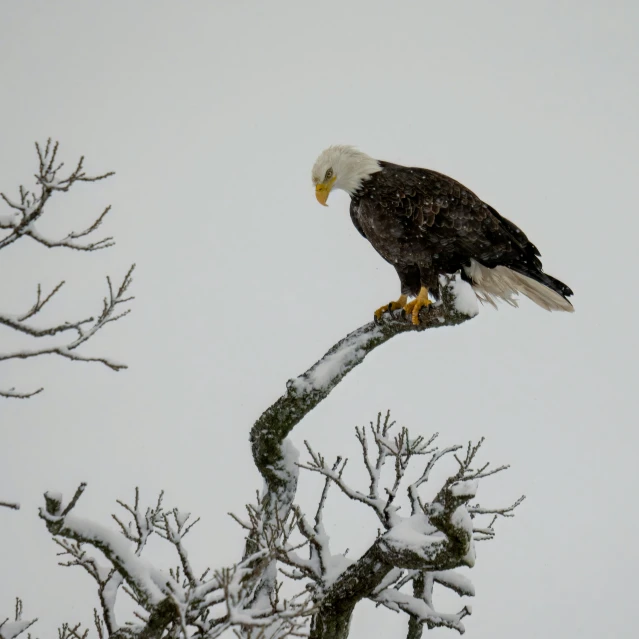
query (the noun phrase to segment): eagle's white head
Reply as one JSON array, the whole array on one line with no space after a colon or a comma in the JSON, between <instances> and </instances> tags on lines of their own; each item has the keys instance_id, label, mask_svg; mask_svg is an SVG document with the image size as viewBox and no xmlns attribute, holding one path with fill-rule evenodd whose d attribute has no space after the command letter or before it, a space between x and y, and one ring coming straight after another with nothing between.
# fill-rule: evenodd
<instances>
[{"instance_id":1,"label":"eagle's white head","mask_svg":"<svg viewBox=\"0 0 639 639\"><path fill-rule=\"evenodd\" d=\"M321 153L315 162L312 172L312 181L315 186L317 200L325 206L330 191L334 188L341 189L352 195L358 190L362 183L374 173L381 170L378 161L351 146L343 145L336 145L328 148Z\"/></svg>"}]
</instances>

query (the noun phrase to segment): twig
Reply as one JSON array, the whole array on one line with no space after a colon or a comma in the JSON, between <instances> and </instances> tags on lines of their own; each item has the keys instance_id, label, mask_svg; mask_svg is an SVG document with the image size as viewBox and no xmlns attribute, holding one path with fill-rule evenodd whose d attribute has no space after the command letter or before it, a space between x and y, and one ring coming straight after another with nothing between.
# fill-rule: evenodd
<instances>
[{"instance_id":1,"label":"twig","mask_svg":"<svg viewBox=\"0 0 639 639\"><path fill-rule=\"evenodd\" d=\"M132 275L135 267L134 263L126 274L119 288L115 291L108 276L107 280L109 295L103 299L103 309L97 320L92 318L76 323L41 331L41 335L50 335L72 327L77 331L78 337L65 345L22 350L11 353L0 354L0 362L12 359L27 359L51 354L60 356L75 361L94 362L101 363L115 371L127 368L126 364L117 362L109 358L88 356L75 352L77 348L86 342L102 328L111 322L116 321L129 313L130 308L116 315L116 309L135 298L125 296L132 282ZM39 337L35 331L23 330ZM94 323L86 329L85 325L90 322ZM21 396L18 394L10 395L5 391L6 396ZM36 394L39 390L31 394Z\"/></svg>"},{"instance_id":2,"label":"twig","mask_svg":"<svg viewBox=\"0 0 639 639\"><path fill-rule=\"evenodd\" d=\"M82 231L69 233L63 240L51 240L40 233L35 227L35 223L44 213L46 204L55 192L67 192L76 182L97 182L115 174L110 172L95 176L89 176L83 171L84 157L81 157L73 171L64 178L59 175L64 163L55 164L59 146L58 142L52 143L50 138L43 149L37 142L35 146L40 167L34 177L39 188L39 193L33 193L20 186L19 191L20 201L11 200L5 193L0 193L0 197L15 214L11 220L3 220L0 228L10 230L9 234L0 240L0 249L4 248L22 237L27 236L48 247L64 247L84 251L92 251L106 248L114 244L112 236L84 244L73 241L87 236L98 228L111 208L106 208L94 222Z\"/></svg>"},{"instance_id":3,"label":"twig","mask_svg":"<svg viewBox=\"0 0 639 639\"><path fill-rule=\"evenodd\" d=\"M472 505L467 508L471 516L485 514L492 514L505 517L512 517L515 515L511 512L520 505L525 500L526 496L524 494L509 506L504 508L484 508L477 505Z\"/></svg>"},{"instance_id":4,"label":"twig","mask_svg":"<svg viewBox=\"0 0 639 639\"><path fill-rule=\"evenodd\" d=\"M15 391L15 387L7 390L0 390L0 397L10 398L17 399L27 399L32 397L38 394L45 389L42 387L30 392L23 392Z\"/></svg>"},{"instance_id":5,"label":"twig","mask_svg":"<svg viewBox=\"0 0 639 639\"><path fill-rule=\"evenodd\" d=\"M348 460L344 458L338 470L333 470L326 465L323 457L315 453L311 448L309 443L305 441L306 446L312 459L312 463L306 464L298 464L299 467L313 472L317 472L336 484L345 495L351 499L358 501L372 508L383 523L385 522L384 509L384 502L380 499L376 499L369 497L347 485L342 478L343 471Z\"/></svg>"}]
</instances>

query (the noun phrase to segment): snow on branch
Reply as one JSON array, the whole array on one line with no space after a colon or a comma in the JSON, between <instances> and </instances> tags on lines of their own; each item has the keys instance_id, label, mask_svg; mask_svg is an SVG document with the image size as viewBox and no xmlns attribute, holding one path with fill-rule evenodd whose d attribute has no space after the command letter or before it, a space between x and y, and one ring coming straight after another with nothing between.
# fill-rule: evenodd
<instances>
[{"instance_id":1,"label":"snow on branch","mask_svg":"<svg viewBox=\"0 0 639 639\"><path fill-rule=\"evenodd\" d=\"M350 371L363 362L368 354L397 335L409 332L420 332L434 328L458 325L472 318L458 309L455 287L460 288L453 280L442 281L442 301L421 311L419 325L414 325L402 310L384 314L380 320L371 322L354 331L334 345L323 357L304 373L287 383L287 392L265 411L253 426L250 436L254 460L266 483L266 490L274 493L283 490L291 475L286 470L291 464L281 467L284 456L282 449L286 437L294 427L336 387Z\"/></svg>"},{"instance_id":2,"label":"snow on branch","mask_svg":"<svg viewBox=\"0 0 639 639\"><path fill-rule=\"evenodd\" d=\"M45 389L41 387L32 391L16 391L15 387L12 387L8 389L0 389L0 397L10 398L17 399L28 399L38 394Z\"/></svg>"},{"instance_id":3,"label":"snow on branch","mask_svg":"<svg viewBox=\"0 0 639 639\"><path fill-rule=\"evenodd\" d=\"M256 605L256 574L261 573L271 560L269 549L260 549L232 567L198 572L191 562L183 542L184 538L199 520L192 518L190 513L163 507L163 492L152 506L142 507L138 488L132 504L118 501L126 516L112 515L120 532L78 517L73 511L87 486L81 483L68 505L58 492L45 493L45 506L40 509L40 515L60 549L61 566L80 566L97 584L101 610L95 613L95 623L100 639L109 637L155 639L165 636L188 638L197 634L205 639L214 639L230 629L240 628L250 631L247 637L258 637L261 630L267 628L274 639L297 635L307 624L306 619L312 606L309 593L305 590L289 598L280 597L279 586L262 605ZM148 541L154 534L175 548L178 564L166 570L160 569L142 556ZM115 614L116 602L122 592L138 605L137 621L118 625ZM80 632L79 626L64 625L62 629L68 639L85 639L87 630Z\"/></svg>"},{"instance_id":4,"label":"snow on branch","mask_svg":"<svg viewBox=\"0 0 639 639\"><path fill-rule=\"evenodd\" d=\"M95 320L92 317L75 322L66 322L46 328L38 328L25 324L26 321L39 313L48 302L57 294L66 282L62 281L54 287L50 293L43 298L40 283L37 287L36 300L33 305L26 313L19 315L0 314L0 323L12 329L29 335L33 337L41 337L57 335L62 332L75 330L79 331L82 326Z\"/></svg>"},{"instance_id":5,"label":"snow on branch","mask_svg":"<svg viewBox=\"0 0 639 639\"><path fill-rule=\"evenodd\" d=\"M440 460L457 452L461 446L440 449L434 446L435 438L411 437L405 428L394 434L389 433L393 425L388 416L367 430L357 429L356 434L361 447L369 483L368 490L352 488L344 478L346 460L340 458L330 464L305 441L311 460L300 465L296 464L287 435L307 414L329 395L335 386L373 350L400 333L460 324L476 314L476 306L468 302L464 283L450 277L441 280L442 302L422 310L419 325L415 325L400 311L384 314L379 322L372 322L353 332L336 344L306 372L287 383L287 392L263 413L250 431L254 461L264 479L264 490L247 522L241 522L248 531L245 554L260 548L268 548L286 568L280 570L292 579L310 579L319 612L312 617L311 637L347 637L351 612L358 601L367 597L385 605L393 600L394 609L412 613L409 631L416 637L421 635L421 625L445 625L463 632L462 618L469 613L468 607L451 616L435 612L430 599L433 584L439 584L461 594L470 594L473 587L448 574L455 567L474 565L474 535L479 539L489 537L492 525L474 530L472 520L479 512L471 514L466 507L477 491L477 481L504 468L473 470L471 465L479 446L471 447L473 453L458 461L459 468L430 503L422 501L419 490L429 479L432 468ZM329 484L335 484L346 496L372 509L386 530L359 560L331 554L322 519L322 513ZM293 503L297 482L297 467L323 475L326 482L313 526ZM385 591L403 579L402 587L411 583L418 594L415 605ZM406 487L404 480L409 461L427 457L421 476ZM277 568L271 564L259 579L264 594L276 587ZM390 484L381 486L381 468L390 460L395 472ZM404 490L412 513L407 518L399 515L400 489ZM301 542L292 541L295 529L301 536ZM308 547L308 559L299 552Z\"/></svg>"},{"instance_id":6,"label":"snow on branch","mask_svg":"<svg viewBox=\"0 0 639 639\"><path fill-rule=\"evenodd\" d=\"M130 309L120 309L134 298L127 295L132 279L135 264L130 267L118 288L114 288L111 279L107 276L108 296L103 299L102 309L98 317L92 317L73 323L68 322L45 329L34 329L24 324L24 316L16 318L0 314L0 323L35 337L50 336L69 331L75 332L74 337L62 345L36 347L7 353L0 353L0 362L12 359L27 359L44 355L56 355L73 361L94 362L100 363L115 371L127 368L127 365L107 357L90 356L80 353L76 349L84 344L109 323L117 321L128 314ZM0 396L25 398L41 392L42 388L30 393L18 393L13 389L6 391L0 389ZM25 316L32 318L62 285L58 285L50 295L41 303L38 299L32 309Z\"/></svg>"},{"instance_id":7,"label":"snow on branch","mask_svg":"<svg viewBox=\"0 0 639 639\"><path fill-rule=\"evenodd\" d=\"M109 172L95 176L88 176L84 170L84 157L81 157L73 170L65 175L60 174L65 164L56 160L60 144L49 139L44 147L37 143L35 144L39 163L38 171L35 175L36 191L30 191L21 186L19 188L19 200L12 199L4 193L0 193L0 197L9 208L10 212L0 215L0 229L8 231L0 240L0 249L4 248L22 237L27 236L48 247L64 247L82 251L93 251L114 246L113 237L105 237L97 240L77 241L82 238L86 238L97 230L110 210L110 205L85 229L68 233L64 238L55 240L45 236L37 229L35 224L45 211L45 206L55 192L68 192L73 185L79 182L96 182L112 176L115 172Z\"/></svg>"},{"instance_id":8,"label":"snow on branch","mask_svg":"<svg viewBox=\"0 0 639 639\"><path fill-rule=\"evenodd\" d=\"M437 627L446 627L456 630L462 635L465 631L462 619L466 616L471 614L472 608L468 605L464 606L458 613L443 613L435 611L424 599L413 596L395 589L387 589L372 598L375 602L383 605L393 611L406 613L418 623L427 625L429 629Z\"/></svg>"},{"instance_id":9,"label":"snow on branch","mask_svg":"<svg viewBox=\"0 0 639 639\"><path fill-rule=\"evenodd\" d=\"M15 639L29 629L38 620L36 619L27 620L22 618L23 610L23 602L17 597L15 607L14 620L10 621L8 617L4 621L0 622L0 639Z\"/></svg>"},{"instance_id":10,"label":"snow on branch","mask_svg":"<svg viewBox=\"0 0 639 639\"><path fill-rule=\"evenodd\" d=\"M409 614L412 636L421 636L421 627L446 627L464 633L463 618L472 612L467 604L457 613L440 612L433 604L433 589L436 584L463 596L474 596L474 588L468 579L454 570L460 567L472 567L475 562L474 541L494 536L492 523L483 527L476 518L501 512L508 516L524 497L503 509L485 509L472 504L481 480L507 469L505 465L493 468L487 463L477 465L476 460L483 441L441 448L436 445L437 433L430 437L412 436L407 428L397 429L388 412L368 426L355 429L369 483L365 490L348 483L345 471L347 460L340 457L330 463L306 441L309 461L295 464L300 468L323 476L325 480L313 524L296 504L270 518L266 509L268 489L258 500L258 504L248 507L248 520L235 519L248 531L253 547L271 552L282 566L279 572L291 579L309 581L316 607L310 637L346 637L351 613L357 602L366 598L391 610ZM334 485L347 497L373 510L385 530L359 559L348 558L343 554L333 554L322 519L330 485ZM453 465L450 474L430 501L420 493L429 480L434 466L446 460ZM408 467L417 466L416 480L406 482ZM414 589L412 595L404 589L410 586Z\"/></svg>"},{"instance_id":11,"label":"snow on branch","mask_svg":"<svg viewBox=\"0 0 639 639\"><path fill-rule=\"evenodd\" d=\"M475 460L484 439L475 444L468 443L465 456L461 458L454 454L461 446L440 449L434 446L437 434L429 438L412 437L405 427L393 437L391 431L395 424L388 413L384 418L380 415L368 430L356 427L356 436L361 445L363 461L370 479L368 493L350 486L344 476L345 459L331 466L307 444L311 461L299 467L325 476L327 482L333 483L348 497L372 509L386 530L359 560L343 562L341 574L336 575L334 569L329 573L320 565L319 619L324 616L333 623L345 611L349 615L347 601L354 603L366 597L393 610L410 614L413 625L442 626L464 631L462 619L471 612L465 605L459 613L441 613L434 608L432 600L433 585L437 583L461 595L473 596L475 590L465 577L456 573L454 569L463 566L473 567L475 560L474 540L494 536L491 522L487 529L475 527L473 520L476 516L496 513L496 509L486 509L467 505L476 495L479 480L505 470L506 466L492 467L487 463L477 467ZM432 501L425 501L419 494L419 488L426 483L435 464L447 455L455 459L458 470L450 475ZM407 486L406 493L410 514L402 517L398 497L408 465L423 456L428 457L424 469L418 479ZM331 568L337 564L328 547L328 537L305 530L300 530L311 546L310 558L317 556L331 557ZM420 585L412 595L401 591L410 582ZM392 465L393 472L384 483L381 478L386 464ZM510 506L499 510L510 516L523 497ZM372 459L370 446L375 445L377 455ZM299 514L298 520L300 527L304 520Z\"/></svg>"},{"instance_id":12,"label":"snow on branch","mask_svg":"<svg viewBox=\"0 0 639 639\"><path fill-rule=\"evenodd\" d=\"M5 248L20 238L27 236L48 247L65 247L83 251L93 251L114 245L113 238L109 237L93 240L86 240L98 228L110 210L109 206L87 227L79 231L71 231L65 238L58 240L45 237L36 227L36 222L45 212L45 206L55 192L67 192L77 182L95 182L111 176L112 172L90 177L84 172L84 158L81 157L74 169L66 174L61 173L65 164L57 160L59 145L49 139L44 147L36 143L38 170L35 176L37 187L33 192L19 186L19 199L12 199L0 192L0 197L9 208L9 213L0 214L0 249ZM134 298L126 295L132 280L133 264L118 287L113 286L111 279L107 277L108 296L103 299L102 312L98 315L72 321L64 321L50 326L38 327L31 322L61 290L66 281L60 282L48 292L43 293L41 284L37 285L36 298L33 304L26 312L19 314L0 313L0 325L37 339L48 344L6 353L0 353L0 361L15 359L26 359L52 354L76 361L97 362L117 371L127 366L108 357L90 357L76 350L107 324L125 316L129 311L122 308ZM14 388L0 389L0 397L27 399L39 393L44 389L40 388L30 391L18 391ZM69 333L73 336L60 343Z\"/></svg>"}]
</instances>

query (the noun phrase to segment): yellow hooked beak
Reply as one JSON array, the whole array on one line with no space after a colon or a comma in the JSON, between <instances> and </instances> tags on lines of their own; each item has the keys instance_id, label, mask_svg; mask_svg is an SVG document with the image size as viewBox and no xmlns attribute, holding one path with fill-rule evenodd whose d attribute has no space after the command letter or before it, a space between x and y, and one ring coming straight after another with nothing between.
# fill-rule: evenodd
<instances>
[{"instance_id":1,"label":"yellow hooked beak","mask_svg":"<svg viewBox=\"0 0 639 639\"><path fill-rule=\"evenodd\" d=\"M326 202L329 194L336 180L336 176L334 176L327 181L323 183L318 183L316 186L316 198L321 205L327 206Z\"/></svg>"}]
</instances>

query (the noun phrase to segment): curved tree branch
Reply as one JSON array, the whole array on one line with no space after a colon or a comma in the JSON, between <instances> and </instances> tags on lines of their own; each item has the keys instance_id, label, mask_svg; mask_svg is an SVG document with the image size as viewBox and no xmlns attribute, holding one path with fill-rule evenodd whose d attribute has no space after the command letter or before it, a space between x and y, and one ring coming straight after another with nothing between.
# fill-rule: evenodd
<instances>
[{"instance_id":1,"label":"curved tree branch","mask_svg":"<svg viewBox=\"0 0 639 639\"><path fill-rule=\"evenodd\" d=\"M437 305L433 304L420 312L420 325L413 325L409 317L401 310L385 314L379 322L373 321L355 330L328 350L324 356L303 374L287 383L287 392L265 411L255 423L250 434L254 461L270 490L280 490L286 481L277 470L278 463L282 458L281 444L294 427L314 408L325 399L350 371L363 362L368 354L394 337L401 334L460 324L472 318L456 309L454 292L451 283L447 282L442 291L442 302Z\"/></svg>"},{"instance_id":2,"label":"curved tree branch","mask_svg":"<svg viewBox=\"0 0 639 639\"><path fill-rule=\"evenodd\" d=\"M351 370L363 362L368 354L397 335L446 326L455 326L471 318L457 309L455 291L457 282L448 279L442 282L442 303L431 305L420 313L420 324L414 325L402 310L383 315L380 321L371 322L354 331L336 344L315 364L303 374L287 383L287 392L263 413L253 426L250 436L254 461L266 483L261 501L262 527L276 528L287 518L292 508L297 486L296 454L285 440L290 431L337 386ZM393 547L380 538L357 563L357 572L347 570L329 592L322 605L325 614L319 613L313 618L312 637L346 637L352 611L356 602L370 593L397 563L393 564L385 556ZM275 587L276 565L274 560L260 578L260 582L256 589L258 599L269 597ZM246 540L245 557L255 552L259 546L255 533L251 531Z\"/></svg>"}]
</instances>

